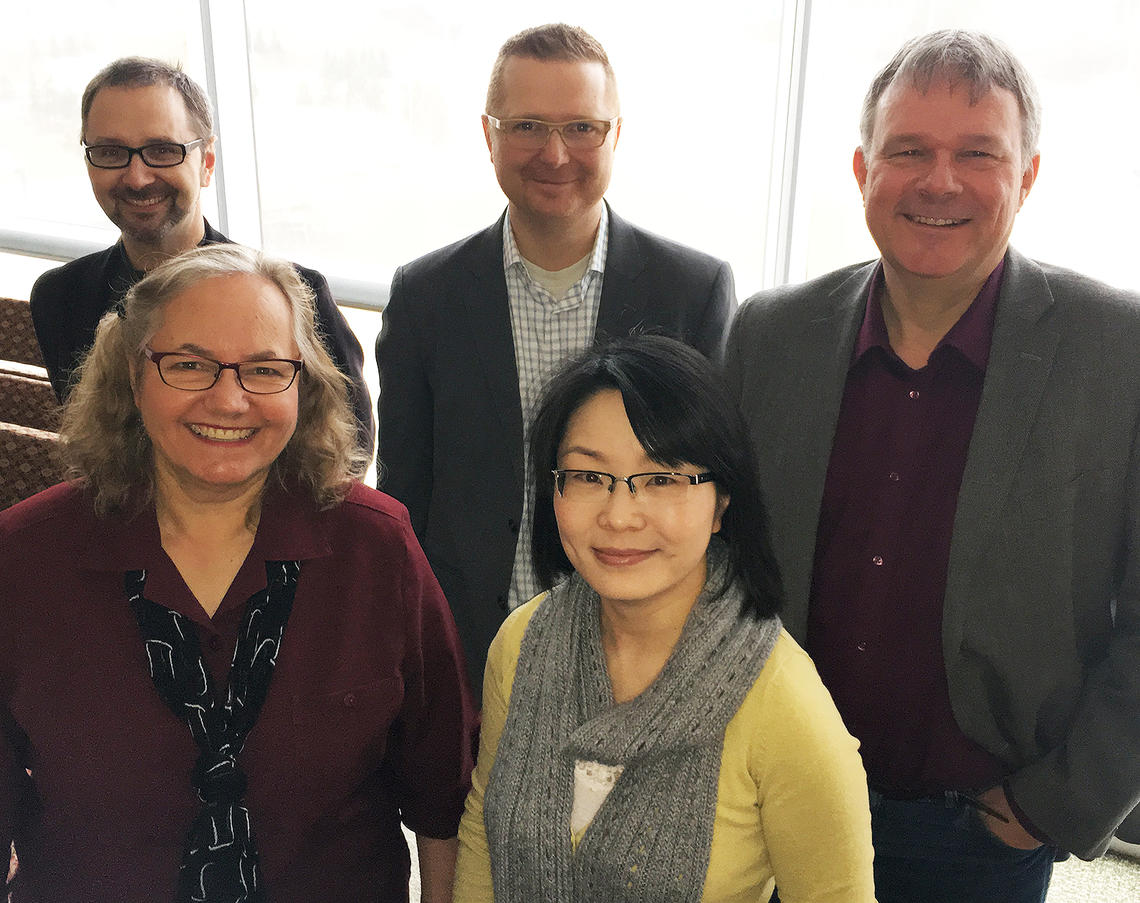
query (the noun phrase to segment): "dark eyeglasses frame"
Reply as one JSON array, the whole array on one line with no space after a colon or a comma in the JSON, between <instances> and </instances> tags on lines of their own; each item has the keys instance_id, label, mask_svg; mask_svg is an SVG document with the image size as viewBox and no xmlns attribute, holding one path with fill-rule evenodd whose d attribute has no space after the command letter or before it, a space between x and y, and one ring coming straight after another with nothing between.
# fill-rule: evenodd
<instances>
[{"instance_id":1,"label":"dark eyeglasses frame","mask_svg":"<svg viewBox=\"0 0 1140 903\"><path fill-rule=\"evenodd\" d=\"M148 168L172 168L182 164L191 149L205 142L207 138L198 138L186 143L170 142L154 142L138 147L131 147L124 145L109 144L91 145L83 144L86 159L93 167L109 170L128 168L133 158L136 154ZM98 163L92 159L92 150L101 147L114 147L128 151L127 161L121 165L113 166ZM150 148L160 146L181 148L182 158L175 163L154 164L148 161L143 153Z\"/></svg>"},{"instance_id":2,"label":"dark eyeglasses frame","mask_svg":"<svg viewBox=\"0 0 1140 903\"><path fill-rule=\"evenodd\" d=\"M143 354L154 363L162 382L166 385L177 390L193 392L208 391L214 387L225 370L233 370L239 385L244 391L257 395L272 395L287 391L294 383L298 374L304 367L303 361L290 359L274 359L252 360L228 363L185 352L156 352L146 346ZM193 357L214 364L219 368L211 384L200 388L191 388L173 385L167 381L160 365L162 359L170 356ZM248 388L242 380L239 368L245 364L284 363L293 365L293 376L283 388L268 393Z\"/></svg>"},{"instance_id":3,"label":"dark eyeglasses frame","mask_svg":"<svg viewBox=\"0 0 1140 903\"><path fill-rule=\"evenodd\" d=\"M649 476L665 476L686 478L692 486L715 481L715 475L708 471L697 474L658 471L637 473L622 477L605 472L587 469L574 468L572 469L555 469L550 471L555 481L555 490L562 496L566 475L576 473L590 473L610 478L610 484L607 490L608 494L612 494L618 482L626 484L632 496L638 497L632 481L638 477Z\"/></svg>"}]
</instances>

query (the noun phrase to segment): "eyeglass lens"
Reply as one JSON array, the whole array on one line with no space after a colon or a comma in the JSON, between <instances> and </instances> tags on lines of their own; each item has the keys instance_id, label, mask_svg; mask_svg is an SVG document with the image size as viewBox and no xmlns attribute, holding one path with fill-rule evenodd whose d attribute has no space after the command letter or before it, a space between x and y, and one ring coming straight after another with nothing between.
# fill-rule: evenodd
<instances>
[{"instance_id":1,"label":"eyeglass lens","mask_svg":"<svg viewBox=\"0 0 1140 903\"><path fill-rule=\"evenodd\" d=\"M95 145L86 147L85 152L89 161L98 168L126 168L130 163L131 158L137 153L146 165L155 168L163 168L176 166L182 163L186 156L186 146L174 143L155 143L136 148L118 145Z\"/></svg>"},{"instance_id":2,"label":"eyeglass lens","mask_svg":"<svg viewBox=\"0 0 1140 903\"><path fill-rule=\"evenodd\" d=\"M550 140L552 130L560 132L563 141L568 148L577 149L598 148L603 143L610 128L610 124L603 120L583 120L560 124L551 124L536 120L501 120L501 126L509 142L518 147L530 149L541 149Z\"/></svg>"},{"instance_id":3,"label":"eyeglass lens","mask_svg":"<svg viewBox=\"0 0 1140 903\"><path fill-rule=\"evenodd\" d=\"M162 357L158 364L160 374L164 382L174 388L198 391L211 388L218 380L223 369L235 369L239 382L244 389L254 394L273 394L287 390L295 379L297 369L293 362L285 360L268 360L244 362L224 366L218 362L189 355L167 355Z\"/></svg>"},{"instance_id":4,"label":"eyeglass lens","mask_svg":"<svg viewBox=\"0 0 1140 903\"><path fill-rule=\"evenodd\" d=\"M571 501L601 501L612 492L619 491L616 483L624 483L634 495L645 499L678 500L684 498L693 482L687 474L660 472L636 474L626 478L622 478L603 472L576 470L556 471L556 487L562 497Z\"/></svg>"}]
</instances>

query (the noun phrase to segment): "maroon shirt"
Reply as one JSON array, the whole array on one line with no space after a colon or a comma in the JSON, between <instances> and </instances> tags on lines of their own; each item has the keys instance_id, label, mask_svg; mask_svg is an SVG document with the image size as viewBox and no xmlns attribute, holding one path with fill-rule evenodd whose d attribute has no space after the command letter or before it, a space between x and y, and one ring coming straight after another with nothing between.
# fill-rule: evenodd
<instances>
[{"instance_id":1,"label":"maroon shirt","mask_svg":"<svg viewBox=\"0 0 1140 903\"><path fill-rule=\"evenodd\" d=\"M997 266L970 307L936 347L925 367L914 371L892 352L880 303L884 287L881 266L874 279L849 370L823 494L809 608L807 646L851 733L858 738L871 787L889 795L916 796L948 789L975 789L994 785L1006 771L1003 764L964 735L953 717L942 650L942 615L954 515L986 369L1003 266Z\"/></svg>"},{"instance_id":2,"label":"maroon shirt","mask_svg":"<svg viewBox=\"0 0 1140 903\"><path fill-rule=\"evenodd\" d=\"M376 491L357 485L343 504L321 513L299 496L269 491L253 547L212 620L206 616L163 551L153 510L132 520L95 518L88 498L73 485L59 485L0 515L0 850L14 837L21 864L13 901L102 901L150 903L172 899L186 832L200 806L189 782L197 751L187 726L162 704L147 672L143 641L122 587L125 570L147 568L146 597L192 618L219 695L224 694L236 636L249 596L266 585L265 560L302 560L298 589L264 707L238 760L250 780L245 800L250 812L268 897L275 903L292 900L406 900L410 858L398 823L435 838L455 836L469 782L473 715L454 623L400 504Z\"/></svg>"}]
</instances>

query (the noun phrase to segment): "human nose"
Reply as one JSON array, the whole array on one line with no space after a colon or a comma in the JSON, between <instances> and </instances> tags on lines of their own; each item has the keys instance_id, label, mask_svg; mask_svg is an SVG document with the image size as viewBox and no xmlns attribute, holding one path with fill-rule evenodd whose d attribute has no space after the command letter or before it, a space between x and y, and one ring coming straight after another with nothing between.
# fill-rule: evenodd
<instances>
[{"instance_id":1,"label":"human nose","mask_svg":"<svg viewBox=\"0 0 1140 903\"><path fill-rule=\"evenodd\" d=\"M122 181L132 187L143 187L150 184L154 181L154 174L151 167L146 166L138 152L132 154L128 164L123 170Z\"/></svg>"},{"instance_id":2,"label":"human nose","mask_svg":"<svg viewBox=\"0 0 1140 903\"><path fill-rule=\"evenodd\" d=\"M634 492L629 482L620 478L615 478L615 482L607 496L599 513L600 522L611 529L626 529L637 528L644 525L644 513L641 499Z\"/></svg>"},{"instance_id":3,"label":"human nose","mask_svg":"<svg viewBox=\"0 0 1140 903\"><path fill-rule=\"evenodd\" d=\"M245 411L249 404L248 392L240 385L236 369L228 368L223 368L213 386L206 392L208 400L213 408L217 410Z\"/></svg>"},{"instance_id":4,"label":"human nose","mask_svg":"<svg viewBox=\"0 0 1140 903\"><path fill-rule=\"evenodd\" d=\"M561 130L552 128L544 145L539 155L547 163L555 166L560 165L569 159L569 154Z\"/></svg>"},{"instance_id":5,"label":"human nose","mask_svg":"<svg viewBox=\"0 0 1140 903\"><path fill-rule=\"evenodd\" d=\"M936 154L922 177L920 189L932 194L943 195L956 193L961 187L952 156L948 154Z\"/></svg>"}]
</instances>

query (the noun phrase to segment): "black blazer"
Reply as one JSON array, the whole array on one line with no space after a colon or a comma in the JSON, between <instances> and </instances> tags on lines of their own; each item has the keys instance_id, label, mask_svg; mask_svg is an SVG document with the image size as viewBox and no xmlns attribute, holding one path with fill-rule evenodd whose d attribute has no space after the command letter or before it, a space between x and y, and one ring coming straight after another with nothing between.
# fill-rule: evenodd
<instances>
[{"instance_id":1,"label":"black blazer","mask_svg":"<svg viewBox=\"0 0 1140 903\"><path fill-rule=\"evenodd\" d=\"M30 299L34 326L51 383L62 403L70 391L72 374L93 342L96 328L101 318L118 303L142 274L135 270L126 255L121 240L106 250L82 257L42 274L32 288ZM299 275L314 292L317 327L335 364L351 380L351 401L358 423L362 447L370 454L373 446L373 426L370 396L363 375L363 350L335 303L325 277L319 272L293 264ZM205 235L200 245L231 242L205 221Z\"/></svg>"},{"instance_id":2,"label":"black blazer","mask_svg":"<svg viewBox=\"0 0 1140 903\"><path fill-rule=\"evenodd\" d=\"M502 217L494 226L397 269L376 347L381 386L379 405L379 486L408 506L412 523L455 615L474 687L480 688L487 649L505 616L524 493L522 413L503 260ZM736 303L732 273L726 263L633 227L608 210L610 236L595 336L619 336L642 330L675 336L718 362L722 359L728 322Z\"/></svg>"}]
</instances>

